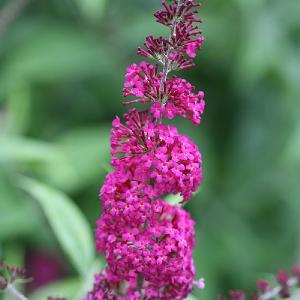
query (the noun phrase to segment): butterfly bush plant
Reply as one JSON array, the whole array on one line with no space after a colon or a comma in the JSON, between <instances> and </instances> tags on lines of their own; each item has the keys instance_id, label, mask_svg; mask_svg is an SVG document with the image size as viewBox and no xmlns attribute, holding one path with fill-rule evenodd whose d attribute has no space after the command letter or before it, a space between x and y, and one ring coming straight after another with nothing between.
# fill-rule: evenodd
<instances>
[{"instance_id":1,"label":"butterfly bush plant","mask_svg":"<svg viewBox=\"0 0 300 300\"><path fill-rule=\"evenodd\" d=\"M103 212L97 223L96 236L96 245L99 253L105 253L107 267L100 274L96 275L93 290L86 295L85 300L114 299L112 300L164 299L177 300L184 299L191 293L193 286L204 287L203 279L195 281L195 269L192 253L195 243L194 222L182 206L172 206L162 198L169 194L179 194L182 198L181 204L187 202L202 182L202 159L197 146L185 135L180 134L176 127L163 123L167 119L172 119L177 115L187 119L198 125L204 110L204 92L195 92L194 86L184 79L168 74L194 66L193 59L204 40L197 25L202 21L197 16L198 3L190 0L162 1L163 8L155 13L156 20L163 25L168 27L170 33L167 38L148 36L142 48L138 48L138 53L149 61L129 66L126 72L123 95L131 98L123 104L147 103L150 108L142 111L132 108L121 119L117 117L112 123L111 136L111 161L114 171L107 175L100 194L103 205Z\"/></svg>"},{"instance_id":2,"label":"butterfly bush plant","mask_svg":"<svg viewBox=\"0 0 300 300\"><path fill-rule=\"evenodd\" d=\"M195 280L195 268L192 253L195 243L194 221L182 207L197 190L202 181L202 158L197 146L185 135L180 134L175 126L165 124L165 119L173 119L176 115L188 119L196 125L200 123L205 105L203 92L195 92L194 86L187 81L170 73L195 66L193 61L204 40L197 25L202 22L197 16L199 4L192 0L173 0L168 2L162 1L163 8L155 13L156 20L169 29L169 37L147 37L143 48L138 48L138 54L148 61L129 66L126 72L123 95L130 98L124 102L125 106L140 103L148 105L148 110L130 109L121 119L117 117L112 123L111 136L111 163L114 169L106 178L99 195L103 205L103 212L97 223L96 236L96 246L100 254L104 253L108 265L101 273L96 274L92 290L85 296L83 300L179 300L186 299L194 287L204 288L204 279ZM227 298L220 295L217 300L268 300L282 298L290 298L300 285L300 266L295 266L291 273L279 272L276 277L278 285L274 287L269 282L262 280L257 281L257 291L248 296L242 291L229 291ZM18 281L27 282L25 270L0 262L0 292L4 292L19 300L29 300L13 286ZM170 194L179 195L181 199L180 205L171 205L163 198ZM66 298L48 297L48 300L63 300Z\"/></svg>"}]
</instances>

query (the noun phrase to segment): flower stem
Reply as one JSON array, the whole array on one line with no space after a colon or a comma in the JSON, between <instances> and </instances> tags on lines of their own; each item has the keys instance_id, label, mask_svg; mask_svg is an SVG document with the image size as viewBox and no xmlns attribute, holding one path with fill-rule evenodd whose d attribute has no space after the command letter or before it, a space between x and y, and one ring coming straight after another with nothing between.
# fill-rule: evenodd
<instances>
[{"instance_id":1,"label":"flower stem","mask_svg":"<svg viewBox=\"0 0 300 300\"><path fill-rule=\"evenodd\" d=\"M11 295L16 299L19 300L29 300L29 299L19 292L12 284L8 283L6 289L4 291L8 292Z\"/></svg>"},{"instance_id":2,"label":"flower stem","mask_svg":"<svg viewBox=\"0 0 300 300\"><path fill-rule=\"evenodd\" d=\"M283 287L277 286L259 297L259 300L269 300L273 299L278 296L280 292L282 288ZM299 282L298 278L294 277L292 277L288 280L287 285L289 287L294 287L298 285L299 283Z\"/></svg>"},{"instance_id":3,"label":"flower stem","mask_svg":"<svg viewBox=\"0 0 300 300\"><path fill-rule=\"evenodd\" d=\"M162 94L164 86L164 85L167 79L168 74L170 71L170 62L171 64L169 57L170 51L170 47L169 45L167 52L166 52L164 61L163 66L163 74L160 85L160 91ZM182 4L182 0L178 0L178 4L176 14L175 13L174 19L170 28L170 32L169 41L170 42L172 38L172 36L176 35L176 27L178 23L176 22L178 21L177 18L178 13ZM163 104L165 104L164 102Z\"/></svg>"}]
</instances>

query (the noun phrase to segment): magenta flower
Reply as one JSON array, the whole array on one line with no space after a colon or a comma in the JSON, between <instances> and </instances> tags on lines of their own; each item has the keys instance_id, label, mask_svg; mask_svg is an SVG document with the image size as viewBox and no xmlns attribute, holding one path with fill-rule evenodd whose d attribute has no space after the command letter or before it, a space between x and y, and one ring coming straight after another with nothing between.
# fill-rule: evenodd
<instances>
[{"instance_id":1,"label":"magenta flower","mask_svg":"<svg viewBox=\"0 0 300 300\"><path fill-rule=\"evenodd\" d=\"M196 52L201 46L204 40L204 37L201 37L189 43L186 48L186 52L189 57L194 58L196 57Z\"/></svg>"},{"instance_id":2,"label":"magenta flower","mask_svg":"<svg viewBox=\"0 0 300 300\"><path fill-rule=\"evenodd\" d=\"M163 124L157 124L153 118L146 111L142 112L131 110L128 114L124 115L125 125L121 124L117 119L112 123L116 126L111 130L112 158L112 163L114 167L134 180L138 182L145 182L151 189L154 197L159 197L170 193L182 195L186 202L197 189L202 180L201 155L196 145L190 141L188 137L179 134L174 126L167 126ZM110 185L109 189L114 189Z\"/></svg>"},{"instance_id":3,"label":"magenta flower","mask_svg":"<svg viewBox=\"0 0 300 300\"><path fill-rule=\"evenodd\" d=\"M194 269L192 255L192 250L194 246L194 231L193 227L194 223L190 218L189 214L179 207L173 207L162 200L151 201L148 197L143 197L140 194L137 200L137 206L133 205L129 213L124 216L121 210L117 215L111 214L111 207L104 212L98 222L96 236L98 249L100 253L105 252L108 265L109 274L113 277L118 285L122 285L123 281L132 282L125 292L135 291L139 282L139 276L143 276L143 283L141 287L147 294L147 288L151 283L151 289L158 291L159 297L170 297L165 299L182 299L190 293L193 285ZM167 292L161 287L169 286L171 290ZM118 209L123 206L115 201L115 204ZM143 208L147 205L147 211ZM109 238L113 235L113 239Z\"/></svg>"},{"instance_id":4,"label":"magenta flower","mask_svg":"<svg viewBox=\"0 0 300 300\"><path fill-rule=\"evenodd\" d=\"M150 110L154 117L154 118L159 119L165 117L172 120L176 114L190 120L195 124L199 124L205 107L204 98L204 93L200 91L197 95L193 93L194 87L184 79L174 77L166 80L161 89L161 81L163 74L158 72L156 66L142 62L139 67L135 64L128 68L126 75L126 80L124 84L124 89L123 94L125 97L130 96L135 96L140 98L124 103L126 104L130 104L138 102L147 103L153 103L153 104ZM197 43L196 41L189 45ZM189 55L191 50L187 51Z\"/></svg>"},{"instance_id":5,"label":"magenta flower","mask_svg":"<svg viewBox=\"0 0 300 300\"><path fill-rule=\"evenodd\" d=\"M195 243L194 222L186 211L181 206L171 206L162 198L169 194L179 194L182 198L182 203L189 200L202 182L202 158L197 146L185 135L180 134L174 126L162 124L163 118L172 119L177 115L190 120L195 124L199 124L205 105L203 92L194 93L195 87L185 80L174 76L168 77L169 72L194 66L190 58L194 58L204 39L198 36L201 32L196 26L201 20L196 18L198 4L191 0L173 0L171 5L163 1L164 8L154 15L158 22L169 27L171 32L170 38L148 36L143 49L139 48L138 53L143 56L154 60L155 64L144 62L132 65L126 70L123 97L135 97L124 104L131 104L139 102L152 105L146 110L140 112L133 108L123 116L123 121L118 117L112 122L111 137L111 161L114 171L107 176L100 192L103 208L102 215L97 222L96 237L96 246L99 253L104 253L107 263L107 268L95 277L94 287L84 300L134 300L181 300L186 298L195 286L201 289L205 286L204 279L195 280L195 269L192 254Z\"/></svg>"}]
</instances>

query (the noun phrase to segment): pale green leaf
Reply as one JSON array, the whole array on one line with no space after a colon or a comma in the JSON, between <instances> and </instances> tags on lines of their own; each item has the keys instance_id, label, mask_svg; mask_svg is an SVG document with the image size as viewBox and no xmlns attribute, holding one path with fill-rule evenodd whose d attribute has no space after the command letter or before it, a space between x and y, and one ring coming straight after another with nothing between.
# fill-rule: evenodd
<instances>
[{"instance_id":1,"label":"pale green leaf","mask_svg":"<svg viewBox=\"0 0 300 300\"><path fill-rule=\"evenodd\" d=\"M0 241L4 241L7 239L11 239L29 234L38 226L40 219L39 212L33 204L32 201L26 201L29 199L24 198L22 194L17 190L5 172L2 171L0 167L0 230ZM29 214L32 218L27 218Z\"/></svg>"},{"instance_id":2,"label":"pale green leaf","mask_svg":"<svg viewBox=\"0 0 300 300\"><path fill-rule=\"evenodd\" d=\"M31 295L29 297L30 300L47 300L48 296L57 297L63 297L69 300L73 300L77 290L80 284L80 280L75 278L73 279L68 279L59 281L51 284L39 289Z\"/></svg>"},{"instance_id":3,"label":"pale green leaf","mask_svg":"<svg viewBox=\"0 0 300 300\"><path fill-rule=\"evenodd\" d=\"M56 145L59 150L64 153L65 159L64 164L59 164L54 167L48 164L49 168L45 171L45 175L52 184L67 192L73 192L83 187L88 185L96 179L108 169L109 161L109 150L110 146L109 139L109 126L104 126L100 127L88 127L76 128L64 134L56 140Z\"/></svg>"},{"instance_id":4,"label":"pale green leaf","mask_svg":"<svg viewBox=\"0 0 300 300\"><path fill-rule=\"evenodd\" d=\"M175 194L170 194L166 196L165 199L169 204L174 205L181 205L181 206L185 204L186 203L181 204L182 200L183 202L183 197L179 194L173 195ZM192 195L195 196L199 193L201 189L200 188Z\"/></svg>"},{"instance_id":5,"label":"pale green leaf","mask_svg":"<svg viewBox=\"0 0 300 300\"><path fill-rule=\"evenodd\" d=\"M76 300L82 300L84 297L88 292L92 288L94 280L94 275L101 272L104 267L104 263L103 259L97 258L92 265L86 276L83 278L78 292L77 293L75 297Z\"/></svg>"},{"instance_id":6,"label":"pale green leaf","mask_svg":"<svg viewBox=\"0 0 300 300\"><path fill-rule=\"evenodd\" d=\"M9 206L4 210L0 210L0 228L6 230L0 230L0 242L7 239L11 239L14 237L18 237L32 233L36 227L39 223L39 218L32 206L26 204L24 205L22 204L17 207L13 207ZM32 217L28 219L28 215L31 215Z\"/></svg>"},{"instance_id":7,"label":"pale green leaf","mask_svg":"<svg viewBox=\"0 0 300 300\"><path fill-rule=\"evenodd\" d=\"M182 200L182 195L181 197L178 193L177 195L169 194L171 195L167 195L165 198L165 199L169 204L174 205L178 205Z\"/></svg>"},{"instance_id":8,"label":"pale green leaf","mask_svg":"<svg viewBox=\"0 0 300 300\"><path fill-rule=\"evenodd\" d=\"M94 21L99 21L103 15L106 3L106 0L75 0L81 13L87 20Z\"/></svg>"},{"instance_id":9,"label":"pale green leaf","mask_svg":"<svg viewBox=\"0 0 300 300\"><path fill-rule=\"evenodd\" d=\"M62 161L63 157L62 153L56 148L50 144L40 141L36 141L32 139L16 136L10 136L8 137L4 136L0 136L0 162L5 162L9 161L14 162L37 162Z\"/></svg>"},{"instance_id":10,"label":"pale green leaf","mask_svg":"<svg viewBox=\"0 0 300 300\"><path fill-rule=\"evenodd\" d=\"M185 299L188 300L197 300L197 298L195 296L191 295L190 295Z\"/></svg>"},{"instance_id":11,"label":"pale green leaf","mask_svg":"<svg viewBox=\"0 0 300 300\"><path fill-rule=\"evenodd\" d=\"M92 232L87 221L82 213L68 196L46 185L34 180L23 177L19 179L21 187L39 202L62 248L69 257L71 262L81 275L85 276L86 273L89 269L95 257Z\"/></svg>"}]
</instances>

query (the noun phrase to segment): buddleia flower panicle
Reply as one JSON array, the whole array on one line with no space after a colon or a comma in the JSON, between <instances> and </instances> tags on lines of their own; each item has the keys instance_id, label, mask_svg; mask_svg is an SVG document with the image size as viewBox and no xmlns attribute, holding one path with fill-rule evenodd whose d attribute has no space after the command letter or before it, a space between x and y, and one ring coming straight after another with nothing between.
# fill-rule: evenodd
<instances>
[{"instance_id":1,"label":"buddleia flower panicle","mask_svg":"<svg viewBox=\"0 0 300 300\"><path fill-rule=\"evenodd\" d=\"M230 300L244 300L248 299L255 300L268 300L283 299L290 298L295 290L297 292L300 285L300 266L295 266L291 272L279 271L276 275L276 280L278 284L277 286L272 285L271 283L266 280L262 279L258 280L256 286L256 291L251 294L247 298L247 293L243 291L239 290L235 291L229 291L228 295ZM229 299L221 295L218 298L218 300L225 300Z\"/></svg>"},{"instance_id":2,"label":"buddleia flower panicle","mask_svg":"<svg viewBox=\"0 0 300 300\"><path fill-rule=\"evenodd\" d=\"M201 20L197 18L199 4L190 0L177 0L169 2L163 1L163 8L155 13L156 20L170 29L169 37L147 37L143 48L138 48L138 54L150 60L134 64L127 68L124 85L123 96L130 99L123 104L128 105L143 103L145 110L130 109L122 118L117 117L112 121L111 138L111 163L114 169L106 178L99 195L103 207L102 214L97 222L96 235L96 244L99 254L104 254L108 266L95 277L93 289L86 295L85 300L142 300L181 300L187 297L195 286L201 289L205 287L204 279L195 280L195 268L192 253L195 243L194 222L189 214L179 205L171 205L163 198L169 194L180 195L182 204L188 201L197 190L202 181L202 157L196 144L191 141L187 135L180 134L175 126L164 124L164 120L178 116L188 119L198 126L205 108L204 93L195 91L195 87L187 81L174 75L168 76L170 72L192 67L194 59L204 40L198 27Z\"/></svg>"}]
</instances>

